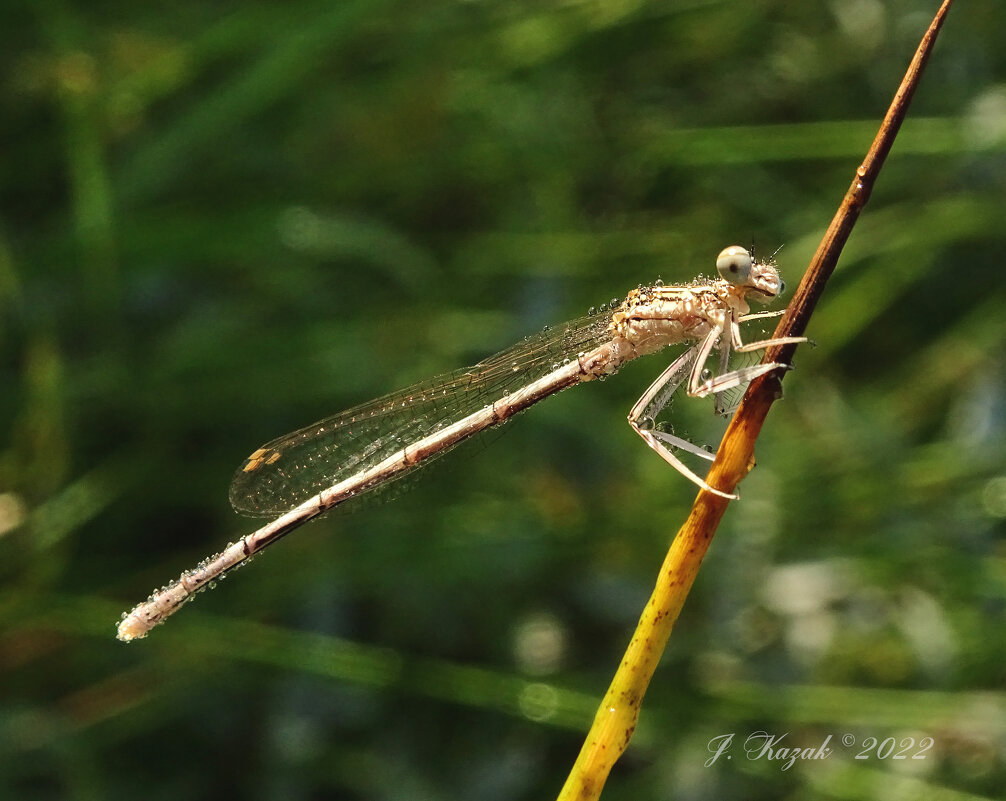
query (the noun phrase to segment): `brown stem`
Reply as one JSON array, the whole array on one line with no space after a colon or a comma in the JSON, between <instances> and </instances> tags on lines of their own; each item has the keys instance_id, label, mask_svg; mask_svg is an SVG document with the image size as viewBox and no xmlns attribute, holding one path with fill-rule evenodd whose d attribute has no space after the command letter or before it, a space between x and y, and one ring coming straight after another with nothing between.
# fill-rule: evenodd
<instances>
[{"instance_id":1,"label":"brown stem","mask_svg":"<svg viewBox=\"0 0 1006 801\"><path fill-rule=\"evenodd\" d=\"M868 201L886 158L892 147L952 2L944 1L920 43L872 144L838 209L773 336L778 338L803 335L827 281L834 270L841 252L862 210ZM754 443L770 406L780 395L781 373L774 373L753 381L725 434L707 480L713 486L731 493L753 462ZM768 348L762 361L789 364L796 349L795 343ZM701 493L696 502L696 510L706 493ZM721 510L717 522L726 503L720 503Z\"/></svg>"},{"instance_id":2,"label":"brown stem","mask_svg":"<svg viewBox=\"0 0 1006 801\"><path fill-rule=\"evenodd\" d=\"M643 697L674 624L729 500L701 489L688 516L674 540L657 578L655 589L641 617L625 655L598 710L591 729L559 797L561 801L585 801L599 797L610 770L631 739ZM900 127L952 0L945 0L921 42L870 149L854 179L775 332L774 337L801 336L854 225L869 196ZM779 397L781 371L754 380L727 429L706 481L729 494L753 465L754 443L772 403ZM795 343L769 348L763 360L789 364L795 349Z\"/></svg>"}]
</instances>

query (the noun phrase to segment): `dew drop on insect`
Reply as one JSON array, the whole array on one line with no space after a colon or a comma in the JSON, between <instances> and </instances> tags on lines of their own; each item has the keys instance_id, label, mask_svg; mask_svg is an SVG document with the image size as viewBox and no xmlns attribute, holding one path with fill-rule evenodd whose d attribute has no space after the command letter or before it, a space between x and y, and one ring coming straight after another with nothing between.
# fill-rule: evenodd
<instances>
[{"instance_id":1,"label":"dew drop on insect","mask_svg":"<svg viewBox=\"0 0 1006 801\"><path fill-rule=\"evenodd\" d=\"M654 286L658 288L663 286L663 280L658 278L655 282Z\"/></svg>"},{"instance_id":2,"label":"dew drop on insect","mask_svg":"<svg viewBox=\"0 0 1006 801\"><path fill-rule=\"evenodd\" d=\"M616 309L619 305L620 302L618 298L612 298L609 302L609 309L612 310Z\"/></svg>"},{"instance_id":3,"label":"dew drop on insect","mask_svg":"<svg viewBox=\"0 0 1006 801\"><path fill-rule=\"evenodd\" d=\"M654 420L649 417L643 417L638 420L637 425L639 429L644 430L650 430L654 428Z\"/></svg>"},{"instance_id":4,"label":"dew drop on insect","mask_svg":"<svg viewBox=\"0 0 1006 801\"><path fill-rule=\"evenodd\" d=\"M596 314L596 309L594 306L590 306L588 310L587 315L592 315Z\"/></svg>"},{"instance_id":5,"label":"dew drop on insect","mask_svg":"<svg viewBox=\"0 0 1006 801\"><path fill-rule=\"evenodd\" d=\"M701 380L706 381L710 380L712 378L712 374L711 370L707 369L703 369L701 373Z\"/></svg>"}]
</instances>

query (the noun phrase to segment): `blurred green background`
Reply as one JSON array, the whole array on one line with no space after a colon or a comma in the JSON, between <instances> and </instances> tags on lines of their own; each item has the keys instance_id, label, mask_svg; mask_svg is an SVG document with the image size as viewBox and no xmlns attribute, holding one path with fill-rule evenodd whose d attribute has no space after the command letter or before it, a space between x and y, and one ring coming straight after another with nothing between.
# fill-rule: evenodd
<instances>
[{"instance_id":1,"label":"blurred green background","mask_svg":"<svg viewBox=\"0 0 1006 801\"><path fill-rule=\"evenodd\" d=\"M6 3L0 13L0 791L2 799L550 799L559 790L695 490L637 439L624 416L671 354L630 363L617 378L562 393L429 471L409 494L305 527L138 643L127 647L113 638L119 613L256 523L235 517L226 500L232 470L263 441L400 386L471 362L659 276L667 283L710 272L717 251L734 242L774 251L794 287L867 147L937 0L611 2L321 2L179 3ZM635 740L608 783L605 799L999 798L1006 783L1006 547L1006 314L1002 263L1006 244L1006 5L977 0L955 7L898 144L808 332L819 345L802 349L758 444L759 463L729 510L648 694ZM791 768L737 754L706 768L710 738L761 730L813 747L832 734L833 757ZM934 738L924 760L854 759L871 738ZM678 402L673 420L700 442L716 443L722 428L706 402Z\"/></svg>"}]
</instances>

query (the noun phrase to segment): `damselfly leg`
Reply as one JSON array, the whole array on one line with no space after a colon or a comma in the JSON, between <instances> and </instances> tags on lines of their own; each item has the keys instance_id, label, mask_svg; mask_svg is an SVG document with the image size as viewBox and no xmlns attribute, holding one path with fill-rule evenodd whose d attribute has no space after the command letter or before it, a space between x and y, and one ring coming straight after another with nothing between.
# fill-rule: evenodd
<instances>
[{"instance_id":1,"label":"damselfly leg","mask_svg":"<svg viewBox=\"0 0 1006 801\"><path fill-rule=\"evenodd\" d=\"M805 342L805 337L772 338L749 343L743 343L738 322L775 316L783 312L768 312L741 316L736 320L730 317L715 324L699 344L692 347L665 369L633 407L628 416L628 422L644 441L668 463L696 485L709 492L728 499L737 499L738 495L723 492L709 485L674 454L671 448L682 450L710 461L714 459L713 454L682 438L656 428L655 423L657 417L669 403L674 393L687 378L686 393L691 397L705 397L712 393L720 398L722 393L740 386L745 386L756 378L778 369L789 369L789 365L773 362L726 371L731 351L742 353L762 350L775 345ZM720 374L704 379L705 365L718 343L720 351ZM724 335L727 326L731 332L729 337Z\"/></svg>"}]
</instances>

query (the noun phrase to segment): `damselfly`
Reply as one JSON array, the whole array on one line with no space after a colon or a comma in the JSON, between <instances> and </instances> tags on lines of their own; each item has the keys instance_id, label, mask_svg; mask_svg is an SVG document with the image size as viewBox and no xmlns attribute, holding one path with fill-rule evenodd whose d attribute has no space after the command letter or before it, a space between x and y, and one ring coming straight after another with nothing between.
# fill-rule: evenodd
<instances>
[{"instance_id":1,"label":"damselfly","mask_svg":"<svg viewBox=\"0 0 1006 801\"><path fill-rule=\"evenodd\" d=\"M684 285L639 287L621 303L534 336L470 368L448 373L377 399L271 441L252 453L238 470L231 485L230 499L237 512L278 518L227 547L154 594L123 617L118 627L119 640L140 638L210 582L307 521L356 496L375 489L422 466L464 440L505 420L540 400L574 384L612 375L627 361L673 344L696 343L673 362L634 405L627 418L635 431L672 466L705 491L729 498L736 498L709 485L678 458L677 449L712 461L714 455L654 425L654 420L684 382L688 397L717 396L719 407L724 394L783 365L769 363L728 370L730 352L759 351L773 345L806 341L792 337L742 342L740 323L780 315L780 311L750 313L749 298L765 303L778 296L784 287L773 261L759 262L740 246L725 248L717 257L718 280L699 279ZM715 349L720 354L716 375L705 367Z\"/></svg>"}]
</instances>

